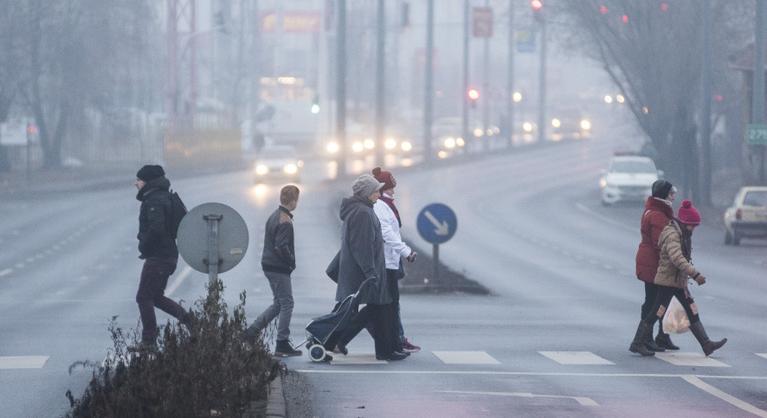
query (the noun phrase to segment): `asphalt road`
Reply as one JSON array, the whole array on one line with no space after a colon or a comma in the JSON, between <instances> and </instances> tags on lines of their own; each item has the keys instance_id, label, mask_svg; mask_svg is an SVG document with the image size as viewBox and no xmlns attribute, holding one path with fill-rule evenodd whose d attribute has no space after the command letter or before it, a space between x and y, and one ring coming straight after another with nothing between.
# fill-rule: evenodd
<instances>
[{"instance_id":1,"label":"asphalt road","mask_svg":"<svg viewBox=\"0 0 767 418\"><path fill-rule=\"evenodd\" d=\"M710 282L692 289L711 337L729 337L730 343L706 361L690 333L672 337L685 353L672 358L640 358L627 350L638 320L644 290L632 274L641 209L638 205L604 208L599 205L596 179L616 144L599 138L509 154L427 171L415 170L398 173L398 198L407 237L416 241L414 218L423 205L439 200L452 206L459 216L459 231L442 249L442 261L492 289L493 296L445 295L404 295L402 302L406 333L424 350L401 362L388 364L372 361L372 339L364 334L351 343L349 356L331 364L312 364L306 356L286 360L288 367L303 374L315 417L452 416L645 416L649 414L706 417L767 415L767 354L767 336L764 327L767 259L764 242L746 242L740 247L724 247L721 233L707 219L694 235L694 261ZM80 394L91 374L86 370L67 370L77 360L101 360L110 344L106 327L115 314L121 326L134 327L139 319L134 298L141 266L135 250L138 206L128 180L121 190L69 194L0 202L0 374L0 417L57 417L67 410L66 389ZM296 220L298 269L294 275L295 311L292 329L294 342L302 340L304 324L333 307L334 287L322 272L338 247L337 197L349 187L323 182L321 163L309 163ZM173 184L190 207L212 200L229 204L245 216L252 242L243 264L223 275L227 298L234 304L241 289L248 290L247 314L253 319L272 299L259 262L264 221L277 204L277 186L254 186L246 172L178 181ZM205 277L180 264L165 293L190 303L203 295Z\"/></svg>"}]
</instances>

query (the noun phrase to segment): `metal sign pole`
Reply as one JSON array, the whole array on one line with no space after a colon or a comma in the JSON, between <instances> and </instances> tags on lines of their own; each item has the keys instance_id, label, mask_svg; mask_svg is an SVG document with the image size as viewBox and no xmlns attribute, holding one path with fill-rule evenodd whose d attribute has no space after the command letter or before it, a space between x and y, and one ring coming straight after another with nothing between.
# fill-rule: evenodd
<instances>
[{"instance_id":1,"label":"metal sign pole","mask_svg":"<svg viewBox=\"0 0 767 418\"><path fill-rule=\"evenodd\" d=\"M439 244L433 244L433 285L437 285L440 281L439 272Z\"/></svg>"},{"instance_id":2,"label":"metal sign pole","mask_svg":"<svg viewBox=\"0 0 767 418\"><path fill-rule=\"evenodd\" d=\"M208 267L208 276L211 283L217 280L219 265L221 261L219 255L218 246L219 224L223 217L223 215L217 214L207 214L202 217L207 221L208 227L208 256L206 260L206 263Z\"/></svg>"}]
</instances>

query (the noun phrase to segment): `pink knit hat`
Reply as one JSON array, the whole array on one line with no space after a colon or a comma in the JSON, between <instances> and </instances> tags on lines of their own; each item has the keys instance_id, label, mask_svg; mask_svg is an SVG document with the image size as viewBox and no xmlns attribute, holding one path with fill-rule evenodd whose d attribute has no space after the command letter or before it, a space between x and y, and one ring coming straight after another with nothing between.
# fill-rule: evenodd
<instances>
[{"instance_id":1,"label":"pink knit hat","mask_svg":"<svg viewBox=\"0 0 767 418\"><path fill-rule=\"evenodd\" d=\"M678 217L681 222L688 225L699 225L701 222L701 217L697 209L695 208L690 200L684 200L681 206L678 211Z\"/></svg>"}]
</instances>

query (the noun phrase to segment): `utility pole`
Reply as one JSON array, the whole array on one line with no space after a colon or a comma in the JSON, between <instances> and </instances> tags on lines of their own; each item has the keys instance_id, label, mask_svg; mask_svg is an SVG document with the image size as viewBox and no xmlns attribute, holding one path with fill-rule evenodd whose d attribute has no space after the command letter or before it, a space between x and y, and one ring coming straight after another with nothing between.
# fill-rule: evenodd
<instances>
[{"instance_id":1,"label":"utility pole","mask_svg":"<svg viewBox=\"0 0 767 418\"><path fill-rule=\"evenodd\" d=\"M752 96L752 124L763 124L765 119L765 73L764 69L765 55L765 0L756 0L756 15L754 53L754 70ZM755 150L758 150L760 155L759 178L763 185L765 181L765 160L764 145L754 145Z\"/></svg>"},{"instance_id":2,"label":"utility pole","mask_svg":"<svg viewBox=\"0 0 767 418\"><path fill-rule=\"evenodd\" d=\"M546 130L547 126L546 119L546 76L547 72L546 68L547 62L547 45L546 26L545 18L539 13L538 17L541 30L541 40L539 68L539 95L538 124L538 142L542 144L546 139Z\"/></svg>"},{"instance_id":3,"label":"utility pole","mask_svg":"<svg viewBox=\"0 0 767 418\"><path fill-rule=\"evenodd\" d=\"M484 98L482 101L482 109L483 149L488 150L491 144L490 145L491 136L487 134L489 130L490 96L490 78L489 47L490 37L486 36L483 40L483 84L482 93ZM485 8L489 9L490 5L489 0L485 0Z\"/></svg>"},{"instance_id":4,"label":"utility pole","mask_svg":"<svg viewBox=\"0 0 767 418\"><path fill-rule=\"evenodd\" d=\"M346 49L346 0L338 0L337 5L338 9L336 57L337 70L336 87L336 135L339 146L339 156L337 172L337 177L345 176L346 172L347 153L346 128Z\"/></svg>"},{"instance_id":5,"label":"utility pole","mask_svg":"<svg viewBox=\"0 0 767 418\"><path fill-rule=\"evenodd\" d=\"M713 168L711 154L711 99L712 95L711 76L711 27L712 23L711 8L711 0L705 0L702 5L703 9L703 59L702 88L703 102L701 120L701 133L703 161L701 198L706 205L711 205L711 200L712 172Z\"/></svg>"},{"instance_id":6,"label":"utility pole","mask_svg":"<svg viewBox=\"0 0 767 418\"><path fill-rule=\"evenodd\" d=\"M468 147L470 135L469 130L469 104L467 98L469 87L470 69L469 65L470 45L470 0L464 0L463 55L463 90L460 97L462 98L462 116L461 135Z\"/></svg>"},{"instance_id":7,"label":"utility pole","mask_svg":"<svg viewBox=\"0 0 767 418\"><path fill-rule=\"evenodd\" d=\"M424 155L424 162L429 163L432 159L432 130L433 108L433 66L434 32L434 0L427 0L427 26L426 49L425 66L424 70L425 74L424 81L424 107L423 111L424 123L423 143Z\"/></svg>"},{"instance_id":8,"label":"utility pole","mask_svg":"<svg viewBox=\"0 0 767 418\"><path fill-rule=\"evenodd\" d=\"M385 154L385 142L386 118L385 107L386 103L385 78L385 61L386 33L385 24L386 24L384 0L377 0L377 38L376 61L376 95L375 118L375 143L376 164L380 166L384 166Z\"/></svg>"},{"instance_id":9,"label":"utility pole","mask_svg":"<svg viewBox=\"0 0 767 418\"><path fill-rule=\"evenodd\" d=\"M507 75L507 115L506 119L507 143L507 147L513 147L514 118L514 104L513 100L514 84L514 32L514 0L509 0L508 21L508 52Z\"/></svg>"}]
</instances>

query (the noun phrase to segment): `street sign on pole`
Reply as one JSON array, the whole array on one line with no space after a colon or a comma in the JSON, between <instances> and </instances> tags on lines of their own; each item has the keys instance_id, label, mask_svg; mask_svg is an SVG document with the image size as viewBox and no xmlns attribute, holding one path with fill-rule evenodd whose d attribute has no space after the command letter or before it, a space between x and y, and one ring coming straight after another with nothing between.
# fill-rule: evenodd
<instances>
[{"instance_id":1,"label":"street sign on pole","mask_svg":"<svg viewBox=\"0 0 767 418\"><path fill-rule=\"evenodd\" d=\"M473 37L478 38L491 38L493 35L493 12L491 7L473 7Z\"/></svg>"},{"instance_id":2,"label":"street sign on pole","mask_svg":"<svg viewBox=\"0 0 767 418\"><path fill-rule=\"evenodd\" d=\"M208 274L211 281L216 280L218 274L228 271L237 265L244 257L248 247L249 237L246 223L243 219L235 210L228 206L220 203L206 203L194 208L184 216L180 225L177 238L179 253L188 265L195 270Z\"/></svg>"},{"instance_id":3,"label":"street sign on pole","mask_svg":"<svg viewBox=\"0 0 767 418\"><path fill-rule=\"evenodd\" d=\"M457 229L457 218L452 209L445 205L440 203L435 203L429 205L422 209L417 218L417 228L419 233L424 240L433 244L433 280L435 284L439 283L439 245L448 241L454 236Z\"/></svg>"},{"instance_id":4,"label":"street sign on pole","mask_svg":"<svg viewBox=\"0 0 767 418\"><path fill-rule=\"evenodd\" d=\"M767 125L763 124L748 124L746 132L746 140L749 145L767 145Z\"/></svg>"}]
</instances>

